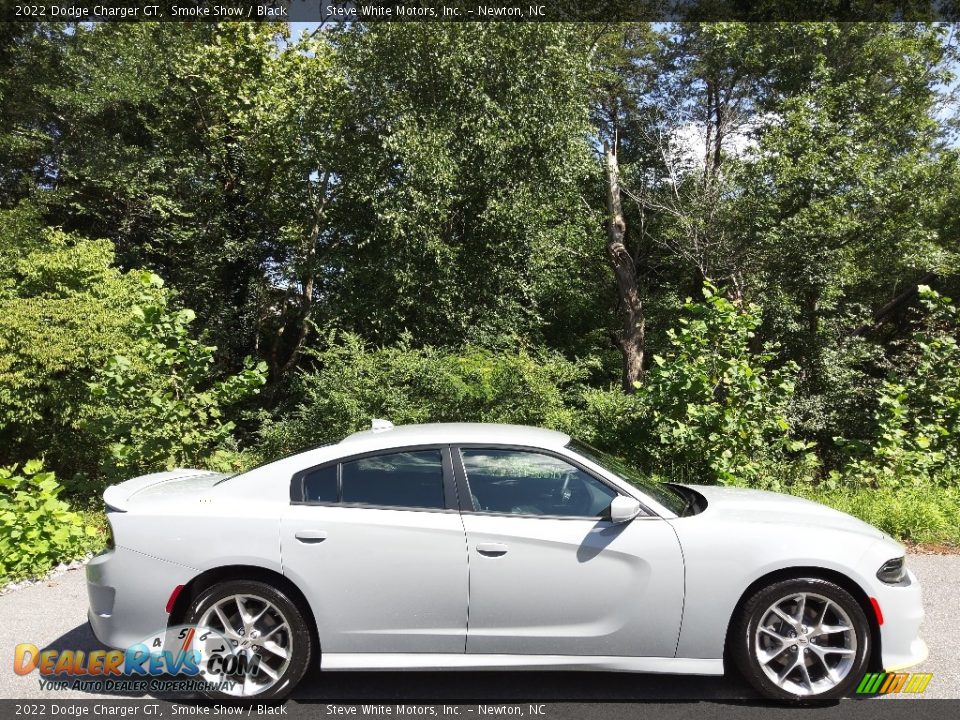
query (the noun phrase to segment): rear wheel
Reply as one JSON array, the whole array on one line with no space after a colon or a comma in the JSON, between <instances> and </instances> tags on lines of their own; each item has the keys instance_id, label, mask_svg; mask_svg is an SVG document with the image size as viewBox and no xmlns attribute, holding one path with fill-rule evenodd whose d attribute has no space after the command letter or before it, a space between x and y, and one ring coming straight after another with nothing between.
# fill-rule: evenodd
<instances>
[{"instance_id":1,"label":"rear wheel","mask_svg":"<svg viewBox=\"0 0 960 720\"><path fill-rule=\"evenodd\" d=\"M239 580L218 584L202 592L187 611L186 623L216 631L230 643L235 660L204 664L201 673L205 681L218 684L223 690L207 691L207 695L214 698L243 698L272 699L286 696L305 674L312 652L311 634L300 610L284 593L262 582Z\"/></svg>"},{"instance_id":2,"label":"rear wheel","mask_svg":"<svg viewBox=\"0 0 960 720\"><path fill-rule=\"evenodd\" d=\"M735 662L743 675L761 694L771 699L792 700L836 699L848 695L862 678L870 656L870 627L862 607L846 590L831 582L814 577L779 582L754 594L747 602L737 621L732 648Z\"/></svg>"}]
</instances>

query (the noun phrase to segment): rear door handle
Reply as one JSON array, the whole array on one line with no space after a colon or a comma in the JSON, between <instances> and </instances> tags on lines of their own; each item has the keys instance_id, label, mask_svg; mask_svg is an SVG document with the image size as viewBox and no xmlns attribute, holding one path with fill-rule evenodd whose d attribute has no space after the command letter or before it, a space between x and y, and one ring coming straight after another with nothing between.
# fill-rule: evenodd
<instances>
[{"instance_id":1,"label":"rear door handle","mask_svg":"<svg viewBox=\"0 0 960 720\"><path fill-rule=\"evenodd\" d=\"M499 557L505 555L508 551L508 546L501 543L479 543L477 546L477 551L484 556L493 557Z\"/></svg>"},{"instance_id":2,"label":"rear door handle","mask_svg":"<svg viewBox=\"0 0 960 720\"><path fill-rule=\"evenodd\" d=\"M307 530L295 531L295 538L303 543L310 544L322 543L327 538L327 531Z\"/></svg>"}]
</instances>

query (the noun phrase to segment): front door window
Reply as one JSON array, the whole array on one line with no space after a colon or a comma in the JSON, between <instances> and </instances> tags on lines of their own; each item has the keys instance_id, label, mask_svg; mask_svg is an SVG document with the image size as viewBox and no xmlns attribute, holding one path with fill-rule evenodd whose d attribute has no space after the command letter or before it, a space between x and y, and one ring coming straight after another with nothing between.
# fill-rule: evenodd
<instances>
[{"instance_id":1,"label":"front door window","mask_svg":"<svg viewBox=\"0 0 960 720\"><path fill-rule=\"evenodd\" d=\"M601 517L609 507L617 492L592 476L560 458L537 452L503 449L485 449L463 448L462 459L475 510L481 512L560 517Z\"/></svg>"}]
</instances>

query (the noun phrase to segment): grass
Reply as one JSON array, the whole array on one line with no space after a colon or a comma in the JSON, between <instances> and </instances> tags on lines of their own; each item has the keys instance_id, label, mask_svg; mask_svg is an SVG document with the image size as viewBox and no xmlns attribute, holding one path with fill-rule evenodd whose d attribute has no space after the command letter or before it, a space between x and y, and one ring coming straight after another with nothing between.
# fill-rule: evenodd
<instances>
[{"instance_id":1,"label":"grass","mask_svg":"<svg viewBox=\"0 0 960 720\"><path fill-rule=\"evenodd\" d=\"M956 488L928 487L910 487L890 489L844 488L832 490L824 490L804 485L790 487L789 492L826 505L859 518L877 527L903 542L911 544L960 546L960 491Z\"/></svg>"}]
</instances>

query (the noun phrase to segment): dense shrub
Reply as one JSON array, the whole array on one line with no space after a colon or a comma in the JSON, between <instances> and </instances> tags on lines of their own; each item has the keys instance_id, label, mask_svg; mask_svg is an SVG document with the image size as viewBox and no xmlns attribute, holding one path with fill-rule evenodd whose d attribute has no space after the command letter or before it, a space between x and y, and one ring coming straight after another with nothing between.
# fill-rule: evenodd
<instances>
[{"instance_id":1,"label":"dense shrub","mask_svg":"<svg viewBox=\"0 0 960 720\"><path fill-rule=\"evenodd\" d=\"M46 466L66 478L96 466L101 452L76 424L92 402L86 382L115 353L127 353L132 345L131 310L141 294L135 275L115 269L113 245L105 240L91 240L40 225L36 215L23 208L0 212L0 465L19 463L33 457L44 457Z\"/></svg>"},{"instance_id":2,"label":"dense shrub","mask_svg":"<svg viewBox=\"0 0 960 720\"><path fill-rule=\"evenodd\" d=\"M516 350L506 353L471 347L458 351L400 345L372 349L354 335L330 332L324 350L312 351L313 369L298 378L300 401L264 425L261 448L267 458L340 438L355 430L367 428L372 417L385 417L397 424L436 421L512 422L558 428L616 453L650 474L681 481L749 485L777 488L813 474L816 459L809 444L792 436L789 418L796 367L789 363L775 368L772 350L755 353L750 349L759 321L757 307L738 307L707 284L704 303L687 302L677 330L668 332L668 347L655 357L644 381L631 396L617 389L595 390L584 385L593 363L568 361L557 355Z\"/></svg>"},{"instance_id":3,"label":"dense shrub","mask_svg":"<svg viewBox=\"0 0 960 720\"><path fill-rule=\"evenodd\" d=\"M85 527L80 515L70 510L69 505L58 497L62 489L52 473L43 471L40 461L29 461L20 468L14 467L0 468L0 583L25 576L43 572L60 562L75 558L83 554L97 533L92 527Z\"/></svg>"},{"instance_id":4,"label":"dense shrub","mask_svg":"<svg viewBox=\"0 0 960 720\"><path fill-rule=\"evenodd\" d=\"M114 355L90 384L90 391L98 402L85 419L85 426L110 453L105 453L100 469L103 482L114 482L145 472L187 465L202 465L212 456L215 465L222 466L224 451L232 442L233 423L224 419L223 408L259 391L265 381L266 363L250 364L240 372L220 378L214 370L214 347L206 345L191 336L189 326L195 317L191 310L171 311L164 298L154 301L163 282L155 274L143 273L141 278L144 288L142 303L133 308L133 325L136 341L131 353Z\"/></svg>"},{"instance_id":5,"label":"dense shrub","mask_svg":"<svg viewBox=\"0 0 960 720\"><path fill-rule=\"evenodd\" d=\"M926 287L921 287L920 295L928 314L923 329L915 334L908 354L913 361L888 377L877 390L877 409L874 416L876 426L875 435L870 442L848 442L838 437L839 442L857 455L842 471L831 473L830 485L841 483L879 487L956 485L959 477L956 470L960 465L960 348L957 337L960 332L960 314L951 300Z\"/></svg>"},{"instance_id":6,"label":"dense shrub","mask_svg":"<svg viewBox=\"0 0 960 720\"><path fill-rule=\"evenodd\" d=\"M327 334L325 348L311 352L314 369L302 374L298 381L299 403L276 420L267 423L262 432L262 449L267 458L339 438L357 430L369 428L371 417L384 417L396 424L453 421L471 421L527 424L569 430L576 424L572 406L579 393L579 385L588 372L586 367L545 351L531 353L521 348L506 353L477 348L449 351L432 348L412 348L405 344L378 348L368 346L355 335L333 332Z\"/></svg>"},{"instance_id":7,"label":"dense shrub","mask_svg":"<svg viewBox=\"0 0 960 720\"><path fill-rule=\"evenodd\" d=\"M668 331L668 346L662 354L655 355L645 379L630 397L614 390L587 392L586 427L592 441L628 458L648 472L690 482L737 484L778 487L787 466L795 466L796 460L813 463L815 458L796 455L810 446L790 435L789 413L797 367L791 363L776 368L771 350L755 353L750 348L760 321L757 306L739 307L721 295L708 283L704 289L704 303L686 302L678 329Z\"/></svg>"}]
</instances>

